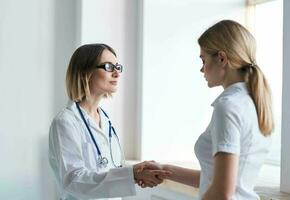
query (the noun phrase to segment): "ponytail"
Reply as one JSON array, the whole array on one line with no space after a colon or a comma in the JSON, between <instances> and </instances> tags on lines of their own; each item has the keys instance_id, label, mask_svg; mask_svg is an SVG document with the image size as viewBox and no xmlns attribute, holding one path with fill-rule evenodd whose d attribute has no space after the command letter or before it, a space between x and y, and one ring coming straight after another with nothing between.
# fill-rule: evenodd
<instances>
[{"instance_id":1,"label":"ponytail","mask_svg":"<svg viewBox=\"0 0 290 200\"><path fill-rule=\"evenodd\" d=\"M249 68L250 68L247 79L248 81L248 88L255 105L258 118L259 127L261 131L264 136L269 136L274 128L274 122L272 110L272 105L271 94L269 86L265 77L263 73L260 69L256 64L252 65L251 64Z\"/></svg>"}]
</instances>

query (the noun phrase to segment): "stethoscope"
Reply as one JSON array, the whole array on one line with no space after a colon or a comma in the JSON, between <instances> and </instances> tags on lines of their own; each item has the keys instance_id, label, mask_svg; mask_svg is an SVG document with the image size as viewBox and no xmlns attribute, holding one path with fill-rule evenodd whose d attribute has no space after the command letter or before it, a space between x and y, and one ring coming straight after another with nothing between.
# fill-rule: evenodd
<instances>
[{"instance_id":1,"label":"stethoscope","mask_svg":"<svg viewBox=\"0 0 290 200\"><path fill-rule=\"evenodd\" d=\"M94 137L90 128L81 110L78 102L76 102L76 105L82 119L87 129L94 144L97 150L98 155L97 164L99 166L106 168L108 164L108 159L105 157L103 157L99 148ZM110 154L113 165L117 168L122 167L122 165L116 165L113 158L112 151L112 147L111 143L112 133L116 136L119 147L121 151L121 146L119 140L119 139L111 122L108 115L107 114L102 108L100 108L108 120L109 124L109 138ZM122 155L123 159L125 157ZM120 153L122 154L124 153L123 152Z\"/></svg>"}]
</instances>

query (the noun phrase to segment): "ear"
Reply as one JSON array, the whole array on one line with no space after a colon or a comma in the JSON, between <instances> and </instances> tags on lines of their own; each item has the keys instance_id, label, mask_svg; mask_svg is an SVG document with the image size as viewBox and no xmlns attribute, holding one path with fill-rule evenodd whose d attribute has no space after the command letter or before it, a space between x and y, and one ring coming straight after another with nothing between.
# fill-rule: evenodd
<instances>
[{"instance_id":1,"label":"ear","mask_svg":"<svg viewBox=\"0 0 290 200\"><path fill-rule=\"evenodd\" d=\"M227 56L225 52L223 51L219 51L218 54L218 62L222 65L220 66L225 67L228 62Z\"/></svg>"}]
</instances>

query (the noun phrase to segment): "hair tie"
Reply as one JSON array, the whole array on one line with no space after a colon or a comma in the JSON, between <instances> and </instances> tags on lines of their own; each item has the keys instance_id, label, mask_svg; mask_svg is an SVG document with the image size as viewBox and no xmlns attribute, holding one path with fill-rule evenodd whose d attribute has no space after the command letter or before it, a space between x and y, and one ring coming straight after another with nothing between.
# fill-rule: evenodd
<instances>
[{"instance_id":1,"label":"hair tie","mask_svg":"<svg viewBox=\"0 0 290 200\"><path fill-rule=\"evenodd\" d=\"M252 68L258 67L257 66L257 65L255 61L252 62L248 65Z\"/></svg>"}]
</instances>

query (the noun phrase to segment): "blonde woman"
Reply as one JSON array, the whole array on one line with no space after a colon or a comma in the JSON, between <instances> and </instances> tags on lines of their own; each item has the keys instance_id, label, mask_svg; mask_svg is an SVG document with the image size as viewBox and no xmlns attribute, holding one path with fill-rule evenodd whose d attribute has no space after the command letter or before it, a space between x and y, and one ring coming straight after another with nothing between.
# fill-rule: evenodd
<instances>
[{"instance_id":1,"label":"blonde woman","mask_svg":"<svg viewBox=\"0 0 290 200\"><path fill-rule=\"evenodd\" d=\"M199 199L208 200L258 200L259 196L254 191L254 184L263 163L268 152L270 143L270 136L274 126L271 105L271 99L270 90L266 79L262 71L256 62L256 51L255 40L251 33L239 23L229 20L223 20L210 27L202 34L198 40L200 48L200 57L203 64L200 70L203 74L210 88L218 86L222 86L224 90L216 99L212 104L214 110L209 124L205 131L200 136L195 145L195 152L201 166L201 170L193 170L170 165L159 165L152 163L147 163L147 168L153 169L157 166L172 172L169 179L199 188ZM144 187L147 185L142 181Z\"/></svg>"},{"instance_id":2,"label":"blonde woman","mask_svg":"<svg viewBox=\"0 0 290 200\"><path fill-rule=\"evenodd\" d=\"M121 197L135 194L135 181L142 179L147 182L149 187L153 187L162 182L156 175L166 175L166 172L162 170L149 173L145 171L138 173L138 169L146 162L137 164L133 166L125 166L123 153L120 144L118 136L108 115L99 105L101 101L117 91L120 75L123 71L123 66L118 63L115 51L109 46L105 44L88 44L80 47L76 50L72 56L67 70L66 79L67 92L70 100L67 106L54 118L50 128L49 137L49 159L51 167L55 175L60 197L61 200L98 199L121 199L116 197Z\"/></svg>"}]
</instances>

